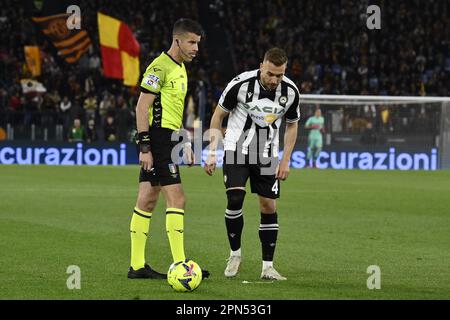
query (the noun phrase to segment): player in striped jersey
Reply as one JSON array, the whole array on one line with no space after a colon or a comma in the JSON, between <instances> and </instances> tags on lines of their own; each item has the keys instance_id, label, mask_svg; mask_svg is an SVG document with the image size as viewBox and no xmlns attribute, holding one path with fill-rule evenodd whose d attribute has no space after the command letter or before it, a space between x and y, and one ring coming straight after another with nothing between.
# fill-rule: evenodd
<instances>
[{"instance_id":1,"label":"player in striped jersey","mask_svg":"<svg viewBox=\"0 0 450 320\"><path fill-rule=\"evenodd\" d=\"M225 187L228 201L225 217L226 227L231 250L224 276L232 277L237 274L241 261L241 236L244 223L242 209L246 192L244 187L250 177L251 191L258 194L261 214L259 233L262 249L263 264L261 278L271 280L287 280L273 268L273 259L279 227L275 201L280 195L280 180L285 180L289 173L289 162L297 137L298 122L300 118L298 89L294 83L284 75L287 64L287 55L282 49L272 48L266 52L259 69L242 73L230 82L222 94L211 121L211 139L210 152L205 167L206 174L212 175L216 165L215 151L222 136L220 129L224 118L229 115L225 137L223 141L225 153L223 170ZM286 123L283 156L280 163L278 151L279 129L284 116Z\"/></svg>"}]
</instances>

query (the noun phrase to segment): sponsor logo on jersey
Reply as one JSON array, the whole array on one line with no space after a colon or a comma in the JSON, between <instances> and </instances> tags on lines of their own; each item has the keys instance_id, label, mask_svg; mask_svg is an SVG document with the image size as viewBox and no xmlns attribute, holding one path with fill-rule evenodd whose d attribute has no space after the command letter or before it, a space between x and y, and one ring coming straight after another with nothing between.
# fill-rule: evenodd
<instances>
[{"instance_id":1,"label":"sponsor logo on jersey","mask_svg":"<svg viewBox=\"0 0 450 320\"><path fill-rule=\"evenodd\" d=\"M254 111L267 113L272 114L278 114L276 115L282 114L286 111L285 110L284 108L279 108L270 106L266 106L250 105L245 103L241 103L242 106L249 111Z\"/></svg>"},{"instance_id":2,"label":"sponsor logo on jersey","mask_svg":"<svg viewBox=\"0 0 450 320\"><path fill-rule=\"evenodd\" d=\"M277 115L273 114L268 114L270 115L266 115L264 118L264 120L265 122L270 124L274 122L278 118Z\"/></svg>"}]
</instances>

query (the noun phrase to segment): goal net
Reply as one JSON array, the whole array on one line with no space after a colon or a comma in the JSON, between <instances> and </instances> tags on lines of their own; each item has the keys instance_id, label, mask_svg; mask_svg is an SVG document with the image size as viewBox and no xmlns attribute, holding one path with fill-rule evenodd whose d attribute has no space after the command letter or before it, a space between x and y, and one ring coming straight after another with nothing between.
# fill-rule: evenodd
<instances>
[{"instance_id":1,"label":"goal net","mask_svg":"<svg viewBox=\"0 0 450 320\"><path fill-rule=\"evenodd\" d=\"M293 157L294 167L303 167L308 166L308 135L310 130L305 128L306 121L315 114L315 109L321 109L325 122L323 136L323 146L317 161L317 168L355 169L420 170L427 170L446 169L450 168L450 97L379 96L323 95L303 94L300 101L301 105L302 119L300 123L299 137L296 148L302 151Z\"/></svg>"}]
</instances>

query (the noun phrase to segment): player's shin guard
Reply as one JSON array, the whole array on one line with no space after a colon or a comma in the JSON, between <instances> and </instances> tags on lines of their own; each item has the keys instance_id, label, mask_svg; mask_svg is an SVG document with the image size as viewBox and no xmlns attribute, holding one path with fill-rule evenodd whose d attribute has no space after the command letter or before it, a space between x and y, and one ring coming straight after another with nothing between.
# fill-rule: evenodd
<instances>
[{"instance_id":1,"label":"player's shin guard","mask_svg":"<svg viewBox=\"0 0 450 320\"><path fill-rule=\"evenodd\" d=\"M227 231L227 235L229 240L231 251L237 251L241 246L241 238L244 222L242 210L245 194L244 190L235 189L233 190L228 190L227 193L228 202L226 211L225 216L225 222Z\"/></svg>"},{"instance_id":2,"label":"player's shin guard","mask_svg":"<svg viewBox=\"0 0 450 320\"><path fill-rule=\"evenodd\" d=\"M185 260L184 243L184 210L176 208L166 208L166 230L169 241L174 262L182 261Z\"/></svg>"},{"instance_id":3,"label":"player's shin guard","mask_svg":"<svg viewBox=\"0 0 450 320\"><path fill-rule=\"evenodd\" d=\"M130 226L131 244L131 267L135 270L139 269L144 268L145 262L145 248L149 230L151 215L152 217L152 213L143 211L136 207L135 206Z\"/></svg>"},{"instance_id":4,"label":"player's shin guard","mask_svg":"<svg viewBox=\"0 0 450 320\"><path fill-rule=\"evenodd\" d=\"M267 214L261 213L261 221L259 229L259 235L262 246L262 257L263 261L273 261L279 227L277 220L277 212L271 214Z\"/></svg>"}]
</instances>

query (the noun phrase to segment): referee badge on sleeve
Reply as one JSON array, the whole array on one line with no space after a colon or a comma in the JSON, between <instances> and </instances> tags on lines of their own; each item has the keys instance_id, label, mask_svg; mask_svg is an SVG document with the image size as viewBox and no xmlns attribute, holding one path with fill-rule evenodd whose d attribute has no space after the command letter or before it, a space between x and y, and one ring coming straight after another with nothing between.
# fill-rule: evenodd
<instances>
[{"instance_id":1,"label":"referee badge on sleeve","mask_svg":"<svg viewBox=\"0 0 450 320\"><path fill-rule=\"evenodd\" d=\"M155 76L156 75L149 74L146 78L146 84L156 89L158 88L159 77Z\"/></svg>"}]
</instances>

